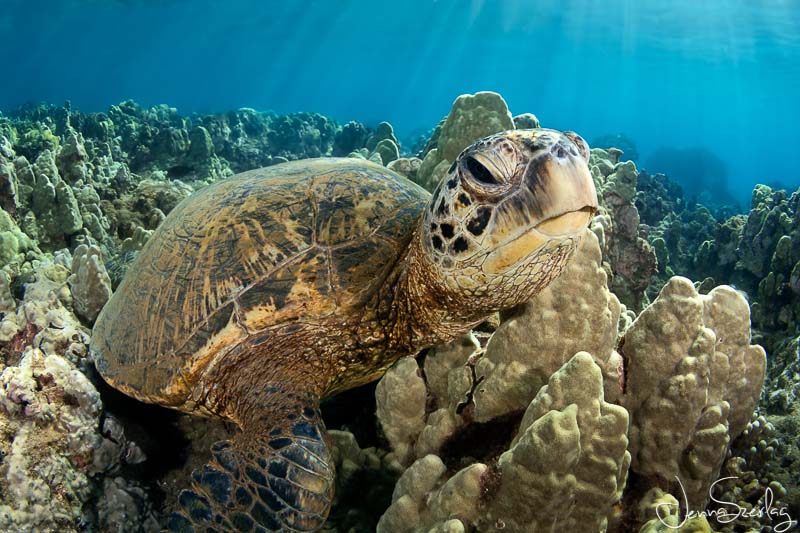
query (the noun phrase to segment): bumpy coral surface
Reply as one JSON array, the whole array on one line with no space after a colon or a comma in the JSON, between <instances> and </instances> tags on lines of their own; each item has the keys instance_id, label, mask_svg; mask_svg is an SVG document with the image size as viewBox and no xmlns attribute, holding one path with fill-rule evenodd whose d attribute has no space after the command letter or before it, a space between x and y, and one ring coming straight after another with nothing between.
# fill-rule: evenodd
<instances>
[{"instance_id":1,"label":"bumpy coral surface","mask_svg":"<svg viewBox=\"0 0 800 533\"><path fill-rule=\"evenodd\" d=\"M63 265L46 263L37 269L31 282L26 285L24 298L16 308L6 307L0 327L0 349L5 359L5 367L0 376L0 448L4 456L0 469L0 530L8 531L81 531L88 527L106 531L154 531L158 525L146 509L146 495L134 484L118 476L120 464L138 462L145 459L136 445L125 438L123 430L113 418L104 415L98 391L78 367L85 364L89 339L88 332L68 309L73 297L65 284L69 272Z\"/></svg>"},{"instance_id":2,"label":"bumpy coral surface","mask_svg":"<svg viewBox=\"0 0 800 533\"><path fill-rule=\"evenodd\" d=\"M526 408L531 399L557 369L579 351L590 352L596 359L608 384L606 393L611 401L618 398L621 361L615 350L617 341L617 326L620 318L621 306L615 295L607 289L607 276L602 267L602 258L598 240L593 233L587 231L574 259L554 282L528 303L502 315L503 321L489 342L485 354L476 365L476 374L484 377L474 394L475 419L483 421Z\"/></svg>"},{"instance_id":3,"label":"bumpy coral surface","mask_svg":"<svg viewBox=\"0 0 800 533\"><path fill-rule=\"evenodd\" d=\"M72 273L67 280L73 296L73 306L76 314L90 324L94 322L103 306L107 303L111 295L111 280L102 261L102 255L99 248L92 246L80 245L75 249L72 265Z\"/></svg>"},{"instance_id":4,"label":"bumpy coral surface","mask_svg":"<svg viewBox=\"0 0 800 533\"><path fill-rule=\"evenodd\" d=\"M499 94L491 92L480 92L473 95L463 95L457 98L438 135L437 147L427 152L418 173L417 182L428 190L432 190L440 182L446 171L462 150L477 140L493 133L515 129L512 117L505 102Z\"/></svg>"},{"instance_id":5,"label":"bumpy coral surface","mask_svg":"<svg viewBox=\"0 0 800 533\"><path fill-rule=\"evenodd\" d=\"M626 306L638 311L647 303L645 292L657 267L656 252L641 235L642 229L638 210L634 203L638 174L635 164L631 161L618 161L622 151L613 148L608 150L593 149L591 153L590 166L598 192L598 197L605 212L610 215L610 222L605 231L605 253L610 264L612 275L612 290Z\"/></svg>"},{"instance_id":6,"label":"bumpy coral surface","mask_svg":"<svg viewBox=\"0 0 800 533\"><path fill-rule=\"evenodd\" d=\"M625 362L626 390L622 404L631 412L631 447L634 471L665 486L680 478L692 508L704 507L709 497L708 489L717 478L731 440L744 430L761 393L765 373L766 359L763 347L750 345L749 307L743 296L728 286L716 287L708 296L699 295L688 279L676 277L669 281L653 304L642 313L625 333L622 346Z\"/></svg>"},{"instance_id":7,"label":"bumpy coral surface","mask_svg":"<svg viewBox=\"0 0 800 533\"><path fill-rule=\"evenodd\" d=\"M422 531L452 527L482 531L505 524L513 531L539 531L552 525L589 531L624 530L633 521L642 524L651 518L636 514L634 507L648 488L668 488L681 498L675 479L679 477L692 509L703 509L732 441L745 429L761 392L766 362L762 347L750 345L749 308L744 298L730 287L718 286L708 295L699 295L688 279L675 277L665 287L659 297L618 337L622 308L608 288L598 238L588 230L574 260L554 283L527 304L503 315L485 350L475 334L429 352L421 369L412 358L399 361L378 385L378 417L399 458L410 466L398 483L392 505L380 521L379 531ZM449 455L471 444L470 464L447 477L445 464L456 459ZM580 501L582 505L566 513L570 501ZM626 490L629 469L635 480Z\"/></svg>"}]
</instances>

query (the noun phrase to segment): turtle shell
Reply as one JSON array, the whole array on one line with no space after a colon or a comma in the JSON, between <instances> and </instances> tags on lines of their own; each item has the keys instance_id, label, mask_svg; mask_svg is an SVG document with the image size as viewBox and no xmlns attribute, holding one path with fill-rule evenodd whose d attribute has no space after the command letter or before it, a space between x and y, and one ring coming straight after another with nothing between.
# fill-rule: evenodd
<instances>
[{"instance_id":1,"label":"turtle shell","mask_svg":"<svg viewBox=\"0 0 800 533\"><path fill-rule=\"evenodd\" d=\"M188 197L173 209L147 242L95 324L91 348L100 374L115 387L142 400L181 407L194 383L213 358L260 331L289 321L316 321L335 314L345 318L359 312L404 253L430 194L410 181L378 165L358 159L321 159L292 162L242 173L211 185Z\"/></svg>"}]
</instances>

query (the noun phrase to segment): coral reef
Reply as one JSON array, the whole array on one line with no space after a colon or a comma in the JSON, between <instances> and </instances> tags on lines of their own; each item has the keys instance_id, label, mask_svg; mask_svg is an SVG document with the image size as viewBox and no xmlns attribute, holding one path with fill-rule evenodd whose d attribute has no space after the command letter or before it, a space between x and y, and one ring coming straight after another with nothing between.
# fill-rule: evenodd
<instances>
[{"instance_id":1,"label":"coral reef","mask_svg":"<svg viewBox=\"0 0 800 533\"><path fill-rule=\"evenodd\" d=\"M749 305L740 294L728 286L718 286L707 295L699 295L689 279L674 277L665 286L653 304L643 311L624 334L621 346L625 367L625 393L622 403L631 414L630 449L633 458L632 469L655 486L668 486L676 477L680 479L690 506L703 509L709 496L709 487L717 478L731 440L744 430L760 396L765 374L766 358L763 348L750 345Z\"/></svg>"},{"instance_id":2,"label":"coral reef","mask_svg":"<svg viewBox=\"0 0 800 533\"><path fill-rule=\"evenodd\" d=\"M657 267L656 252L642 236L643 231L638 210L634 202L638 178L638 174L635 164L631 161L619 161L621 151L614 149L604 150L595 148L591 150L590 167L596 185L600 202L604 212L608 214L610 223L605 228L605 245L604 249L612 275L612 290L626 306L638 311L647 303L645 292Z\"/></svg>"},{"instance_id":3,"label":"coral reef","mask_svg":"<svg viewBox=\"0 0 800 533\"><path fill-rule=\"evenodd\" d=\"M574 260L551 286L520 308L505 314L484 349L475 334L431 351L420 368L414 358L403 359L387 372L377 388L378 418L400 462L411 464L398 482L392 504L379 523L379 531L427 531L443 527L484 530L502 523L513 531L540 531L546 523L595 531L624 529L637 519L637 506L649 489L670 490L678 497L675 476L685 485L692 509L702 509L733 439L745 430L761 391L766 361L763 348L750 345L749 309L743 297L725 285L701 296L686 278L672 278L656 300L619 334L619 319L627 314L607 287L599 240L588 231ZM570 498L580 500L581 507L565 514ZM448 476L448 464L461 468Z\"/></svg>"},{"instance_id":4,"label":"coral reef","mask_svg":"<svg viewBox=\"0 0 800 533\"><path fill-rule=\"evenodd\" d=\"M365 146L355 149L348 154L349 157L363 158L374 162L381 165L387 166L398 160L400 156L399 140L395 137L393 127L388 122L382 122L378 124L375 132L367 137ZM406 176L410 175L412 170L408 164L401 164L399 168L407 171ZM414 175L419 167L417 162L413 171Z\"/></svg>"},{"instance_id":5,"label":"coral reef","mask_svg":"<svg viewBox=\"0 0 800 533\"><path fill-rule=\"evenodd\" d=\"M651 174L637 170L635 149L618 137L592 150L590 165L602 207L576 256L556 282L531 302L505 312L461 339L397 363L373 389L382 435L362 441L374 418L360 418L331 431L337 472L337 498L325 531L536 531L555 526L580 531L667 531L684 521L683 488L694 510L705 507L710 483L721 477L714 494L751 510L772 504L800 518L800 451L794 438L800 429L800 204L800 195L758 185L747 214L737 214L680 185L689 174ZM151 427L112 416L117 399L106 400L85 356L90 325L151 233L178 202L202 186L236 172L298 158L332 155L369 158L430 189L462 149L482 136L506 129L538 127L535 114L511 115L500 94L480 93L458 97L448 115L407 153L388 122L371 129L355 121L341 125L315 112L278 115L245 108L221 114L186 117L166 105L145 109L128 100L102 113L79 113L68 106L30 105L0 119L0 383L0 453L0 530L155 531L193 466L205 462L209 442L229 435L233 428L187 417L176 417L173 431L187 436L187 449ZM130 473L133 464L159 462L125 436L154 440L146 450L171 449L186 462L162 466L141 484ZM728 526L699 516L684 522L679 531L746 531L776 524L763 517L741 518ZM767 348L766 388L759 414L751 417L760 393L765 364L763 351L751 345L750 312L744 294L752 307L752 340ZM698 195L706 206L686 200Z\"/></svg>"},{"instance_id":6,"label":"coral reef","mask_svg":"<svg viewBox=\"0 0 800 533\"><path fill-rule=\"evenodd\" d=\"M591 354L603 372L606 383L606 399L616 401L619 396L619 369L622 361L616 350L618 328L622 307L616 296L607 289L607 276L602 266L599 242L593 233L587 232L576 255L559 278L527 304L501 314L501 323L488 343L485 354L475 365L476 375L484 377L479 386L474 392L474 416L477 421L484 421L526 408L531 399L554 372L580 350ZM536 328L529 327L535 320ZM582 311L592 309L591 313Z\"/></svg>"},{"instance_id":7,"label":"coral reef","mask_svg":"<svg viewBox=\"0 0 800 533\"><path fill-rule=\"evenodd\" d=\"M753 308L754 321L761 329L782 331L789 336L800 336L800 189L790 196L784 191L773 191L765 186L758 186L753 193L752 208L742 229L737 252L739 259L737 267L750 277L748 287L754 287L756 296Z\"/></svg>"},{"instance_id":8,"label":"coral reef","mask_svg":"<svg viewBox=\"0 0 800 533\"><path fill-rule=\"evenodd\" d=\"M769 354L764 400L764 416L775 428L776 455L768 472L761 479L779 480L787 494L783 499L795 515L800 515L800 489L796 475L790 474L797 464L797 451L793 444L797 413L796 402L800 388L798 368L798 325L800 294L794 289L798 259L798 206L800 191L791 193L761 185L754 188L750 212L746 215L732 214L727 209L684 202L675 183L666 176L640 173L635 201L642 215L641 235L648 240L657 257L658 270L645 291L645 301L653 299L673 275L684 275L698 280L698 292L708 293L719 284L729 284L746 294L751 304L753 337ZM612 215L610 225L617 221Z\"/></svg>"},{"instance_id":9,"label":"coral reef","mask_svg":"<svg viewBox=\"0 0 800 533\"><path fill-rule=\"evenodd\" d=\"M0 377L2 389L0 396L0 449L4 453L0 469L0 529L7 531L81 531L87 528L106 531L155 531L159 525L150 509L147 494L135 483L119 476L120 465L140 462L145 459L136 444L128 440L118 422L103 412L99 394L94 386L79 368L86 365L89 334L69 309L73 299L66 282L69 270L61 264L44 262L35 270L32 280L24 286L24 299L16 306L5 306L0 329L0 349L6 363Z\"/></svg>"},{"instance_id":10,"label":"coral reef","mask_svg":"<svg viewBox=\"0 0 800 533\"><path fill-rule=\"evenodd\" d=\"M512 118L515 128L516 129L531 129L540 127L540 123L538 118L534 114L530 113L522 113L524 114L517 115Z\"/></svg>"},{"instance_id":11,"label":"coral reef","mask_svg":"<svg viewBox=\"0 0 800 533\"><path fill-rule=\"evenodd\" d=\"M378 532L428 531L432 529L463 531L473 527L485 532L491 528L533 532L552 527L569 527L587 530L605 530L613 507L620 499L630 458L626 448L627 414L624 409L603 401L603 378L600 370L588 353L580 352L553 374L528 407L510 448L501 455L494 466L477 463L462 469L447 479L445 465L437 455L427 455L410 466L397 483L391 505L378 524ZM575 500L581 501L583 505L565 513Z\"/></svg>"},{"instance_id":12,"label":"coral reef","mask_svg":"<svg viewBox=\"0 0 800 533\"><path fill-rule=\"evenodd\" d=\"M648 294L655 294L666 279L675 274L684 275L698 279L711 278L709 288L720 283L732 284L747 293L752 305L752 319L756 337L773 356L771 365L775 365L777 376L793 359L791 350L787 348L792 339L800 335L800 291L797 286L800 279L800 234L799 191L789 194L783 190L774 191L765 185L759 185L753 190L752 207L747 215L721 216L700 205L678 208L657 219L647 206L648 222L645 232L658 257L658 275L648 289Z\"/></svg>"},{"instance_id":13,"label":"coral reef","mask_svg":"<svg viewBox=\"0 0 800 533\"><path fill-rule=\"evenodd\" d=\"M339 128L336 132L332 149L332 155L341 157L366 146L369 136L369 132L365 126L356 121L351 121Z\"/></svg>"},{"instance_id":14,"label":"coral reef","mask_svg":"<svg viewBox=\"0 0 800 533\"><path fill-rule=\"evenodd\" d=\"M491 92L480 92L473 95L462 95L456 99L437 136L436 147L427 151L417 174L417 183L431 191L440 182L446 171L461 151L475 141L490 134L515 128L511 115L505 102L499 94Z\"/></svg>"}]
</instances>

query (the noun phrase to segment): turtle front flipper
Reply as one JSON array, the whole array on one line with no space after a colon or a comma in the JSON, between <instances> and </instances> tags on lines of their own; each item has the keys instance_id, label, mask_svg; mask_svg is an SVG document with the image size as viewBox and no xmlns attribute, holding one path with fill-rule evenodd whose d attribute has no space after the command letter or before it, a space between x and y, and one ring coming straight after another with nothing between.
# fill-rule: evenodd
<instances>
[{"instance_id":1,"label":"turtle front flipper","mask_svg":"<svg viewBox=\"0 0 800 533\"><path fill-rule=\"evenodd\" d=\"M220 441L211 446L212 458L207 465L193 472L191 488L180 492L179 509L170 516L166 530L175 532L244 531L314 532L321 528L326 520L333 496L335 471L327 443L325 429L316 401L300 401L295 394L281 396L287 402L271 401L273 409L261 409L246 418L240 434L230 441Z\"/></svg>"}]
</instances>

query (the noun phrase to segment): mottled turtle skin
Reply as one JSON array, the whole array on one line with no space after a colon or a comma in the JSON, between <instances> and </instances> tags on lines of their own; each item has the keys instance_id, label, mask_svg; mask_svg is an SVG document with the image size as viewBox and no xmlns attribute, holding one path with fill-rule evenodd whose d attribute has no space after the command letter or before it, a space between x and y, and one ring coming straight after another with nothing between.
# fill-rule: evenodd
<instances>
[{"instance_id":1,"label":"mottled turtle skin","mask_svg":"<svg viewBox=\"0 0 800 533\"><path fill-rule=\"evenodd\" d=\"M221 417L236 422L242 430L233 440L214 444L211 463L193 473L191 489L183 491L167 526L172 531L316 531L324 524L333 495L334 470L318 405L322 397L377 379L398 358L457 337L497 310L525 302L557 276L574 250L598 203L588 164L588 146L577 134L537 128L499 133L473 144L459 156L433 194L379 165L356 159L322 159L298 161L242 173L202 189L180 203L153 234L94 325L91 350L101 375L114 387L138 399L196 414Z\"/></svg>"}]
</instances>

